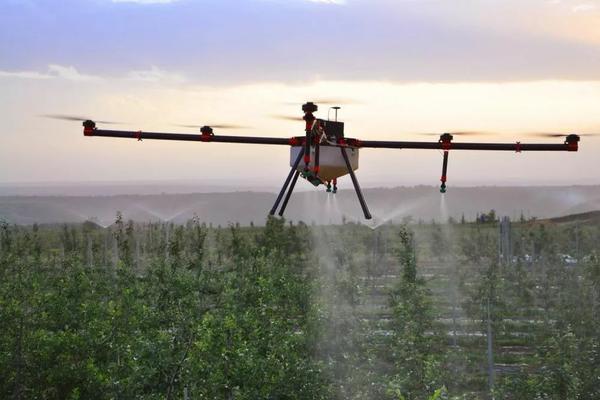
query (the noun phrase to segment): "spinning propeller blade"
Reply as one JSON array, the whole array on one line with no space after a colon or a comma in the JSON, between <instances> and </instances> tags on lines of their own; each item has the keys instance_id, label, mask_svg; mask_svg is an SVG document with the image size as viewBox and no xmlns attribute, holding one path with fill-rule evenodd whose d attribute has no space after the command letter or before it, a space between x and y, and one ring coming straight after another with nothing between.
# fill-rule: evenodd
<instances>
[{"instance_id":1,"label":"spinning propeller blade","mask_svg":"<svg viewBox=\"0 0 600 400\"><path fill-rule=\"evenodd\" d=\"M348 98L318 98L310 100L309 101L318 105L340 105L359 104L360 102L354 99ZM289 102L285 102L282 104L289 105L300 106L306 102L290 101Z\"/></svg>"},{"instance_id":2,"label":"spinning propeller blade","mask_svg":"<svg viewBox=\"0 0 600 400\"><path fill-rule=\"evenodd\" d=\"M544 137L548 138L565 137L569 135L566 133L561 133L539 132L534 132L532 133L526 133L527 136ZM581 137L596 137L600 136L600 133L584 133L578 134L580 133L576 134Z\"/></svg>"},{"instance_id":3,"label":"spinning propeller blade","mask_svg":"<svg viewBox=\"0 0 600 400\"><path fill-rule=\"evenodd\" d=\"M271 115L271 117L276 119L283 120L299 122L297 121L303 121L303 118L298 116L279 115Z\"/></svg>"},{"instance_id":4,"label":"spinning propeller blade","mask_svg":"<svg viewBox=\"0 0 600 400\"><path fill-rule=\"evenodd\" d=\"M454 136L480 136L493 135L495 134L491 132L475 131L453 131L449 132L444 132L444 133L448 133ZM418 135L429 136L437 136L439 137L442 133L418 133Z\"/></svg>"},{"instance_id":5,"label":"spinning propeller blade","mask_svg":"<svg viewBox=\"0 0 600 400\"><path fill-rule=\"evenodd\" d=\"M47 114L45 115L40 115L42 116L40 117L60 120L69 121L83 122L84 121L92 119L90 118L86 118L86 117L67 115L59 114ZM124 124L124 122L107 121L101 120L93 120L97 123L106 124Z\"/></svg>"},{"instance_id":6,"label":"spinning propeller blade","mask_svg":"<svg viewBox=\"0 0 600 400\"><path fill-rule=\"evenodd\" d=\"M250 127L248 126L232 124L205 124L208 126L212 128L219 129L249 129ZM196 124L172 124L175 126L186 128L192 128L199 129L204 125Z\"/></svg>"},{"instance_id":7,"label":"spinning propeller blade","mask_svg":"<svg viewBox=\"0 0 600 400\"><path fill-rule=\"evenodd\" d=\"M563 138L568 136L568 133L548 132L524 132L517 134L520 136L540 137L549 138L557 138L561 137ZM503 136L499 133L480 131L451 131L450 134L454 136L491 136L489 135L498 136ZM600 136L600 133L583 133L576 135L583 137L593 137ZM440 136L440 133L419 133L419 135L432 136Z\"/></svg>"}]
</instances>

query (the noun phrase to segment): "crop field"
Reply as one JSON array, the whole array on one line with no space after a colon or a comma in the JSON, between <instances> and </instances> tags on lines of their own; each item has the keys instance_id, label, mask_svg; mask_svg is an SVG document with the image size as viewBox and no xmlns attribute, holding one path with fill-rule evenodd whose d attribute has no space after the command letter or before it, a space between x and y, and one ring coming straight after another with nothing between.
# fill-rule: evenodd
<instances>
[{"instance_id":1,"label":"crop field","mask_svg":"<svg viewBox=\"0 0 600 400\"><path fill-rule=\"evenodd\" d=\"M269 219L265 227L211 227L192 219L185 225L125 222L119 215L113 225L105 229L92 223L58 226L2 226L0 256L0 392L3 398L51 398L319 399L417 399L440 398L473 399L589 399L598 397L600 261L597 256L600 231L598 224L575 221L523 221L511 224L510 256L501 253L500 224L494 220L485 223L459 222L383 226L375 230L351 223L331 226L310 226Z\"/></svg>"}]
</instances>

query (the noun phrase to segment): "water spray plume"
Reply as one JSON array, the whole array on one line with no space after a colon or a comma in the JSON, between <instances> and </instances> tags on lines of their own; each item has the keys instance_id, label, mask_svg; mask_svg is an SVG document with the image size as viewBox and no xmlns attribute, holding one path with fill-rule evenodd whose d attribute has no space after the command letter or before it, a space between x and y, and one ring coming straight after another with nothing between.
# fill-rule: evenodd
<instances>
[{"instance_id":1,"label":"water spray plume","mask_svg":"<svg viewBox=\"0 0 600 400\"><path fill-rule=\"evenodd\" d=\"M96 216L87 215L82 212L77 211L71 208L63 207L61 209L68 213L78 217L78 222L84 222L88 221L93 223L104 228L109 227L112 223L112 216L109 218L105 218L101 219Z\"/></svg>"},{"instance_id":2,"label":"water spray plume","mask_svg":"<svg viewBox=\"0 0 600 400\"><path fill-rule=\"evenodd\" d=\"M104 229L108 228L111 224L112 223L107 223L106 221L102 222L102 221L95 217L91 217L87 220L103 228Z\"/></svg>"},{"instance_id":3,"label":"water spray plume","mask_svg":"<svg viewBox=\"0 0 600 400\"><path fill-rule=\"evenodd\" d=\"M375 215L374 220L377 221L374 225L372 229L376 229L394 219L401 216L408 216L408 212L423 204L424 198L418 198L411 201L404 201L402 204L391 211L381 216Z\"/></svg>"},{"instance_id":4,"label":"water spray plume","mask_svg":"<svg viewBox=\"0 0 600 400\"><path fill-rule=\"evenodd\" d=\"M440 216L442 221L441 222L445 224L447 224L449 220L449 216L446 198L446 196L440 196Z\"/></svg>"},{"instance_id":5,"label":"water spray plume","mask_svg":"<svg viewBox=\"0 0 600 400\"><path fill-rule=\"evenodd\" d=\"M347 213L343 212L340 207L337 195L332 195L332 201L331 199L332 209L332 213L339 217L340 221L348 220L354 223L367 226L372 223L372 221L365 223L361 217L352 216Z\"/></svg>"},{"instance_id":6,"label":"water spray plume","mask_svg":"<svg viewBox=\"0 0 600 400\"><path fill-rule=\"evenodd\" d=\"M135 204L133 207L137 208L152 215L158 219L163 222L173 222L177 217L194 210L198 206L205 203L205 201L199 201L193 203L189 206L177 209L174 213L166 214L150 208L145 206L141 204Z\"/></svg>"}]
</instances>

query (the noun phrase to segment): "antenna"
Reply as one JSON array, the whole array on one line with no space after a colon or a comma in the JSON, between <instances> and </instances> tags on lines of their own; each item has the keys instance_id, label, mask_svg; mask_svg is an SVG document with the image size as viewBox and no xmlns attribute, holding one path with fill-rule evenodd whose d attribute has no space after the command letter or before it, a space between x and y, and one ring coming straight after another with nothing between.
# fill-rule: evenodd
<instances>
[{"instance_id":1,"label":"antenna","mask_svg":"<svg viewBox=\"0 0 600 400\"><path fill-rule=\"evenodd\" d=\"M335 120L333 120L337 122L338 114L338 110L342 109L341 108L340 106L335 106L330 108L335 110Z\"/></svg>"}]
</instances>

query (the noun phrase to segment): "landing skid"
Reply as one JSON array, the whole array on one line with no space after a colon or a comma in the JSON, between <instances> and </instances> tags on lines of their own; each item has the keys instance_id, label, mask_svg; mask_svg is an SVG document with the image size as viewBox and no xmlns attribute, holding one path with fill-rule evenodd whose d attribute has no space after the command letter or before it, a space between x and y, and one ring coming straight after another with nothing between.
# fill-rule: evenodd
<instances>
[{"instance_id":1,"label":"landing skid","mask_svg":"<svg viewBox=\"0 0 600 400\"><path fill-rule=\"evenodd\" d=\"M274 215L278 208L281 201L285 195L283 203L278 215L282 217L296 185L299 175L311 182L314 186L318 186L322 184L327 186L327 192L337 193L337 179L333 179L333 190L330 182L327 182L320 178L317 174L312 171L307 170L300 173L298 170L298 166L304 154L304 148L298 154L279 194L269 214ZM359 184L347 154L345 148L341 146L340 150L345 162L349 174L351 179L360 204L366 219L372 219L371 215L363 195Z\"/></svg>"}]
</instances>

